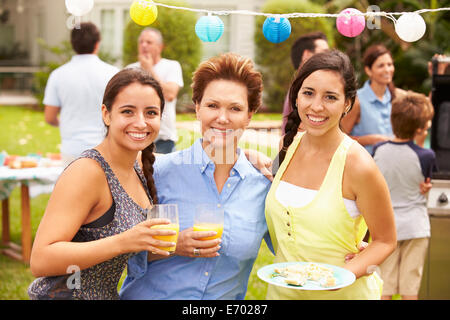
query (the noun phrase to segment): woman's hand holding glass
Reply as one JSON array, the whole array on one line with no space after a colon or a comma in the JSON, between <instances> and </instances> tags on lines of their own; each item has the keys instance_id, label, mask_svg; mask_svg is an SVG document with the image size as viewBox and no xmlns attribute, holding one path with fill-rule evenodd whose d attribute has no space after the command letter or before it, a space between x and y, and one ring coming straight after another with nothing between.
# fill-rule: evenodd
<instances>
[{"instance_id":1,"label":"woman's hand holding glass","mask_svg":"<svg viewBox=\"0 0 450 320\"><path fill-rule=\"evenodd\" d=\"M180 235L179 244L177 250L177 254L192 257L214 257L219 256L218 250L220 249L221 238L223 231L223 227L224 211L215 204L201 204L196 207L194 219L194 224L193 228L185 229Z\"/></svg>"},{"instance_id":2,"label":"woman's hand holding glass","mask_svg":"<svg viewBox=\"0 0 450 320\"><path fill-rule=\"evenodd\" d=\"M167 224L157 224L152 226L151 229L163 231L164 230L169 230L173 233L166 235L161 234L155 236L155 238L166 243L157 247L160 249L166 251L170 254L173 254L175 251L179 230L178 208L177 204L155 204L150 210L148 214L147 219L166 219L170 222ZM156 252L152 252L153 254L158 253Z\"/></svg>"},{"instance_id":3,"label":"woman's hand holding glass","mask_svg":"<svg viewBox=\"0 0 450 320\"><path fill-rule=\"evenodd\" d=\"M159 248L164 247L172 247L176 243L160 240L155 237L160 236L170 237L176 235L176 231L165 229L156 229L151 227L162 225L168 225L172 222L167 219L150 219L136 225L130 229L118 235L121 237L119 242L122 248L121 252L124 253L147 251L157 254L168 256L170 253Z\"/></svg>"},{"instance_id":4,"label":"woman's hand holding glass","mask_svg":"<svg viewBox=\"0 0 450 320\"><path fill-rule=\"evenodd\" d=\"M217 231L196 231L191 227L180 232L179 235L175 253L180 256L209 258L219 256L218 252L220 248L221 239L219 238L211 240L201 240L210 237L217 237Z\"/></svg>"}]
</instances>

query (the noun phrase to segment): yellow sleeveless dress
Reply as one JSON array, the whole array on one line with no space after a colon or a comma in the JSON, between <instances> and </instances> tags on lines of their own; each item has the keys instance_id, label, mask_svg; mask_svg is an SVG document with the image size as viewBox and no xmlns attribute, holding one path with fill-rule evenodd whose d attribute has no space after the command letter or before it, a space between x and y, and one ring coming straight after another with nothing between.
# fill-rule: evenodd
<instances>
[{"instance_id":1,"label":"yellow sleeveless dress","mask_svg":"<svg viewBox=\"0 0 450 320\"><path fill-rule=\"evenodd\" d=\"M274 263L301 261L325 263L343 267L346 253L358 253L357 245L363 238L367 230L367 226L362 216L352 218L347 211L342 196L342 181L347 152L354 140L347 136L343 140L335 152L321 186L314 199L305 206L297 208L284 206L277 200L275 195L281 178L301 140L303 133L295 138L288 150L286 156L275 177L266 199L266 207L265 212L268 227L276 255ZM370 275L361 277L350 286L334 291L312 291L288 289L268 284L267 299L312 299L316 300L335 299L350 299L355 300L380 299L382 288L382 280L375 272Z\"/></svg>"}]
</instances>

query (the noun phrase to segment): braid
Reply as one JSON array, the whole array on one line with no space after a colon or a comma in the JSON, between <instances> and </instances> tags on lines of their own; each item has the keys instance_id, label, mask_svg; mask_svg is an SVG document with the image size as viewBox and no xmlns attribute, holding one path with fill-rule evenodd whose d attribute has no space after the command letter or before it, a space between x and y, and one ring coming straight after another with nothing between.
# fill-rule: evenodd
<instances>
[{"instance_id":1,"label":"braid","mask_svg":"<svg viewBox=\"0 0 450 320\"><path fill-rule=\"evenodd\" d=\"M296 107L294 107L292 112L289 114L286 126L286 133L283 139L283 146L281 152L280 150L279 162L280 166L284 159L288 148L293 141L298 131L299 126L301 121Z\"/></svg>"},{"instance_id":2,"label":"braid","mask_svg":"<svg viewBox=\"0 0 450 320\"><path fill-rule=\"evenodd\" d=\"M143 172L145 177L147 181L147 187L148 187L153 204L157 204L158 202L157 193L155 184L153 176L154 170L153 165L155 161L155 156L153 153L155 145L156 144L152 143L142 151L142 156Z\"/></svg>"},{"instance_id":3,"label":"braid","mask_svg":"<svg viewBox=\"0 0 450 320\"><path fill-rule=\"evenodd\" d=\"M273 161L272 166L272 175L275 176L279 168L284 160L288 148L296 135L301 121L298 112L297 107L294 107L290 114L289 113L288 119L286 125L286 133L283 139L283 146L279 153Z\"/></svg>"},{"instance_id":4,"label":"braid","mask_svg":"<svg viewBox=\"0 0 450 320\"><path fill-rule=\"evenodd\" d=\"M299 81L295 80L291 86L289 93L289 103L293 106L291 111L287 119L285 130L286 134L284 135L283 142L283 146L279 153L273 161L272 166L272 172L273 176L275 176L279 168L284 160L288 148L297 134L300 124L301 120L299 116L297 107L296 102L296 98L299 87L298 85Z\"/></svg>"}]
</instances>

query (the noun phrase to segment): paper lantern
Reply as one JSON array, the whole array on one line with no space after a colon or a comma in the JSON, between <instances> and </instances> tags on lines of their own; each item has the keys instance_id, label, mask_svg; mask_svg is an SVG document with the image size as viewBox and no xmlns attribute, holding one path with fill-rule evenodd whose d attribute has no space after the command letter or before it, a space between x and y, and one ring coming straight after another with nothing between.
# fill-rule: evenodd
<instances>
[{"instance_id":1,"label":"paper lantern","mask_svg":"<svg viewBox=\"0 0 450 320\"><path fill-rule=\"evenodd\" d=\"M355 37L362 33L365 27L365 20L364 16L352 15L348 14L361 13L359 10L352 8L347 8L340 12L336 20L336 25L339 32L343 35L347 37Z\"/></svg>"},{"instance_id":2,"label":"paper lantern","mask_svg":"<svg viewBox=\"0 0 450 320\"><path fill-rule=\"evenodd\" d=\"M414 13L405 13L399 18L395 24L395 29L398 36L403 40L409 42L413 42L419 40L424 34L426 30L426 24L424 20L421 15Z\"/></svg>"},{"instance_id":3,"label":"paper lantern","mask_svg":"<svg viewBox=\"0 0 450 320\"><path fill-rule=\"evenodd\" d=\"M263 25L263 33L266 39L273 43L279 43L284 41L290 36L291 30L291 25L288 19L283 17L267 17Z\"/></svg>"},{"instance_id":4,"label":"paper lantern","mask_svg":"<svg viewBox=\"0 0 450 320\"><path fill-rule=\"evenodd\" d=\"M91 11L94 5L94 0L65 0L65 4L68 12L75 16L82 16L86 14Z\"/></svg>"},{"instance_id":5,"label":"paper lantern","mask_svg":"<svg viewBox=\"0 0 450 320\"><path fill-rule=\"evenodd\" d=\"M133 21L137 24L142 26L146 26L152 24L156 20L157 16L157 8L151 0L137 0L132 3L130 10L130 16Z\"/></svg>"},{"instance_id":6,"label":"paper lantern","mask_svg":"<svg viewBox=\"0 0 450 320\"><path fill-rule=\"evenodd\" d=\"M200 18L197 22L195 26L195 31L198 37L204 42L214 42L218 40L222 35L224 31L224 24L222 20L217 16L207 15L209 16L204 16Z\"/></svg>"}]
</instances>

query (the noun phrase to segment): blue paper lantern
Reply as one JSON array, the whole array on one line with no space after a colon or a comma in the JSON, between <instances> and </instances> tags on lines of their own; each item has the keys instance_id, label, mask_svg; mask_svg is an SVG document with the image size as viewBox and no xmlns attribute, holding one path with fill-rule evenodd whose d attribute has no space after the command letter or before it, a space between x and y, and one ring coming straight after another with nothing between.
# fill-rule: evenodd
<instances>
[{"instance_id":1,"label":"blue paper lantern","mask_svg":"<svg viewBox=\"0 0 450 320\"><path fill-rule=\"evenodd\" d=\"M219 17L215 16L207 15L209 16L204 16L200 18L197 22L195 26L195 31L198 37L204 42L214 42L218 40L222 35L224 31L224 23Z\"/></svg>"},{"instance_id":2,"label":"blue paper lantern","mask_svg":"<svg viewBox=\"0 0 450 320\"><path fill-rule=\"evenodd\" d=\"M273 43L279 43L284 41L290 36L291 30L291 26L289 21L287 18L281 17L277 18L273 17L267 17L263 25L263 33L266 39Z\"/></svg>"}]
</instances>

